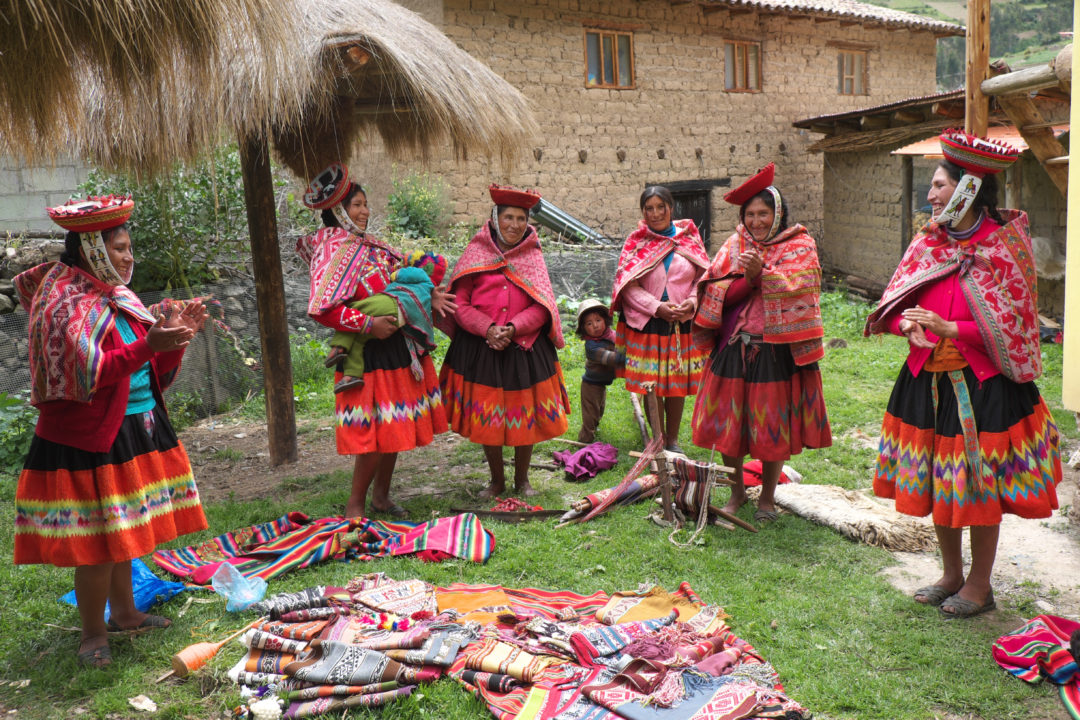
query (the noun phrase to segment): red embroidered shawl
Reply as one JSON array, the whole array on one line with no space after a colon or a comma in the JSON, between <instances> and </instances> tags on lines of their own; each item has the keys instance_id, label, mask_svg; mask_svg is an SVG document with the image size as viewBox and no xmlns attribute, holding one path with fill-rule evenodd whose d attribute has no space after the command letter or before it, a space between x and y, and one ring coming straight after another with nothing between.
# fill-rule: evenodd
<instances>
[{"instance_id":1,"label":"red embroidered shawl","mask_svg":"<svg viewBox=\"0 0 1080 720\"><path fill-rule=\"evenodd\" d=\"M401 264L402 256L391 247L369 235L357 236L337 227L324 227L316 232L299 238L296 245L297 252L309 265L310 286L309 315L318 315L353 299L362 299L382 291L389 282L389 274Z\"/></svg>"},{"instance_id":2,"label":"red embroidered shawl","mask_svg":"<svg viewBox=\"0 0 1080 720\"><path fill-rule=\"evenodd\" d=\"M29 312L29 346L31 381L31 403L35 405L56 400L90 402L97 389L102 367L101 340L114 329L117 312L122 311L134 318L152 324L155 318L132 291L125 286L112 286L77 268L58 262L39 265L18 275L14 281L20 303Z\"/></svg>"},{"instance_id":3,"label":"red embroidered shawl","mask_svg":"<svg viewBox=\"0 0 1080 720\"><path fill-rule=\"evenodd\" d=\"M711 346L722 323L724 296L733 281L744 274L738 263L739 254L749 248L756 248L763 257L763 268L760 277L760 289L764 303L765 328L763 336L764 342L789 344L796 364L805 365L821 359L825 355L822 340L824 332L820 309L821 272L814 240L802 225L791 226L763 244L757 242L741 223L732 235L727 238L699 286L699 305L695 321L695 332L706 335L703 339L706 346Z\"/></svg>"},{"instance_id":4,"label":"red embroidered shawl","mask_svg":"<svg viewBox=\"0 0 1080 720\"><path fill-rule=\"evenodd\" d=\"M638 228L628 236L621 252L614 281L612 301L612 314L621 308L621 293L628 283L642 276L664 260L667 255L673 250L703 270L709 267L709 259L697 228L691 219L682 219L673 221L676 231L675 236L670 238L656 233L649 229L644 220L639 221Z\"/></svg>"},{"instance_id":5,"label":"red embroidered shawl","mask_svg":"<svg viewBox=\"0 0 1080 720\"><path fill-rule=\"evenodd\" d=\"M455 265L449 281L451 291L458 279L466 276L489 272L501 272L509 281L547 309L551 320L548 334L558 350L564 347L561 319L540 245L536 229L530 224L522 241L503 253L492 238L490 221L484 223L472 239ZM458 327L452 317L448 317L438 324L451 338Z\"/></svg>"},{"instance_id":6,"label":"red embroidered shawl","mask_svg":"<svg viewBox=\"0 0 1080 720\"><path fill-rule=\"evenodd\" d=\"M931 221L913 239L888 285L878 306L867 319L864 334L884 332L886 319L891 312L907 306L903 302L915 289L957 272L963 294L977 325L988 356L1003 375L1018 383L1029 382L1039 377L1042 371L1037 310L1037 275L1032 253L1026 212L1007 210L1002 213L1007 223L977 243L953 243L944 229Z\"/></svg>"}]
</instances>

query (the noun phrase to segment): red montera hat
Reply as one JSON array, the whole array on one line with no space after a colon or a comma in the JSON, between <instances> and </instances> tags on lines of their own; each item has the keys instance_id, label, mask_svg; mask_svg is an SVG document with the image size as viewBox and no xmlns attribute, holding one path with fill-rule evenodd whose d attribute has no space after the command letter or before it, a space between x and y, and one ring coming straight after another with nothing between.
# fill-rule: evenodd
<instances>
[{"instance_id":1,"label":"red montera hat","mask_svg":"<svg viewBox=\"0 0 1080 720\"><path fill-rule=\"evenodd\" d=\"M724 195L724 201L741 207L755 195L773 184L775 173L775 164L771 162L736 188L730 191Z\"/></svg>"},{"instance_id":2,"label":"red montera hat","mask_svg":"<svg viewBox=\"0 0 1080 720\"><path fill-rule=\"evenodd\" d=\"M497 205L501 205L517 207L528 210L535 206L541 199L540 194L534 191L528 190L522 190L508 186L503 186L492 183L489 187L489 193L493 202Z\"/></svg>"},{"instance_id":3,"label":"red montera hat","mask_svg":"<svg viewBox=\"0 0 1080 720\"><path fill-rule=\"evenodd\" d=\"M331 208L340 203L348 192L351 184L347 167L340 163L335 162L325 169L310 182L302 201L304 205L313 210L321 210Z\"/></svg>"},{"instance_id":4,"label":"red montera hat","mask_svg":"<svg viewBox=\"0 0 1080 720\"><path fill-rule=\"evenodd\" d=\"M965 170L981 177L1001 172L1018 159L1022 152L1003 142L984 139L967 133L959 129L947 129L940 137L943 154L947 159Z\"/></svg>"},{"instance_id":5,"label":"red montera hat","mask_svg":"<svg viewBox=\"0 0 1080 720\"><path fill-rule=\"evenodd\" d=\"M127 221L132 213L134 205L133 199L129 196L108 195L89 197L85 200L71 200L60 206L46 208L47 212L52 220L65 229L79 233L86 233L105 230L121 225Z\"/></svg>"}]
</instances>

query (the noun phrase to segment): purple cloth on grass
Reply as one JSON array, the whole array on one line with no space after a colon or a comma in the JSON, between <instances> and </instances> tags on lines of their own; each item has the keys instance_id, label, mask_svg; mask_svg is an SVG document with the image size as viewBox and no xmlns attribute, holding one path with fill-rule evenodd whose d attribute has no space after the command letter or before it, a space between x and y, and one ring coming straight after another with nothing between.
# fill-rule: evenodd
<instances>
[{"instance_id":1,"label":"purple cloth on grass","mask_svg":"<svg viewBox=\"0 0 1080 720\"><path fill-rule=\"evenodd\" d=\"M601 442L596 442L576 450L559 451L553 452L553 457L556 464L564 466L565 471L576 481L581 481L595 477L600 472L614 467L617 463L617 449L612 445Z\"/></svg>"}]
</instances>

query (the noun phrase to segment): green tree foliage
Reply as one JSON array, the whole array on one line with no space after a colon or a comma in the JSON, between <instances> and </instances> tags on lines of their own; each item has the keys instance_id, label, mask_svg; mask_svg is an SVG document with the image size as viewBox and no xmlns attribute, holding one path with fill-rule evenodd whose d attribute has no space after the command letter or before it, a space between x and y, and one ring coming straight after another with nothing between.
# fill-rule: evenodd
<instances>
[{"instance_id":1,"label":"green tree foliage","mask_svg":"<svg viewBox=\"0 0 1080 720\"><path fill-rule=\"evenodd\" d=\"M239 152L235 143L218 149L194 165L177 165L169 174L142 182L130 176L93 171L80 189L86 193L131 193L135 199L135 210L129 223L136 256L135 271L131 286L136 292L195 286L217 280L222 268L241 263L247 254L247 224Z\"/></svg>"},{"instance_id":2,"label":"green tree foliage","mask_svg":"<svg viewBox=\"0 0 1080 720\"><path fill-rule=\"evenodd\" d=\"M393 180L393 188L388 198L386 227L393 233L408 238L433 238L445 227L450 214L449 188L445 181L438 177L425 173L410 172L406 176Z\"/></svg>"}]
</instances>

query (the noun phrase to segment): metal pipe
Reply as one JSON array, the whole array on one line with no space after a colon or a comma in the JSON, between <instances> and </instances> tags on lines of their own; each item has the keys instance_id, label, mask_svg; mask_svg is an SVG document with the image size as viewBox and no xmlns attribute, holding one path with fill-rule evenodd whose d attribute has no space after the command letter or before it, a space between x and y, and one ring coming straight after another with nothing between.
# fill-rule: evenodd
<instances>
[{"instance_id":1,"label":"metal pipe","mask_svg":"<svg viewBox=\"0 0 1080 720\"><path fill-rule=\"evenodd\" d=\"M541 200L531 211L531 216L540 224L562 235L569 235L577 238L582 241L607 244L607 237L559 208L547 200Z\"/></svg>"}]
</instances>

